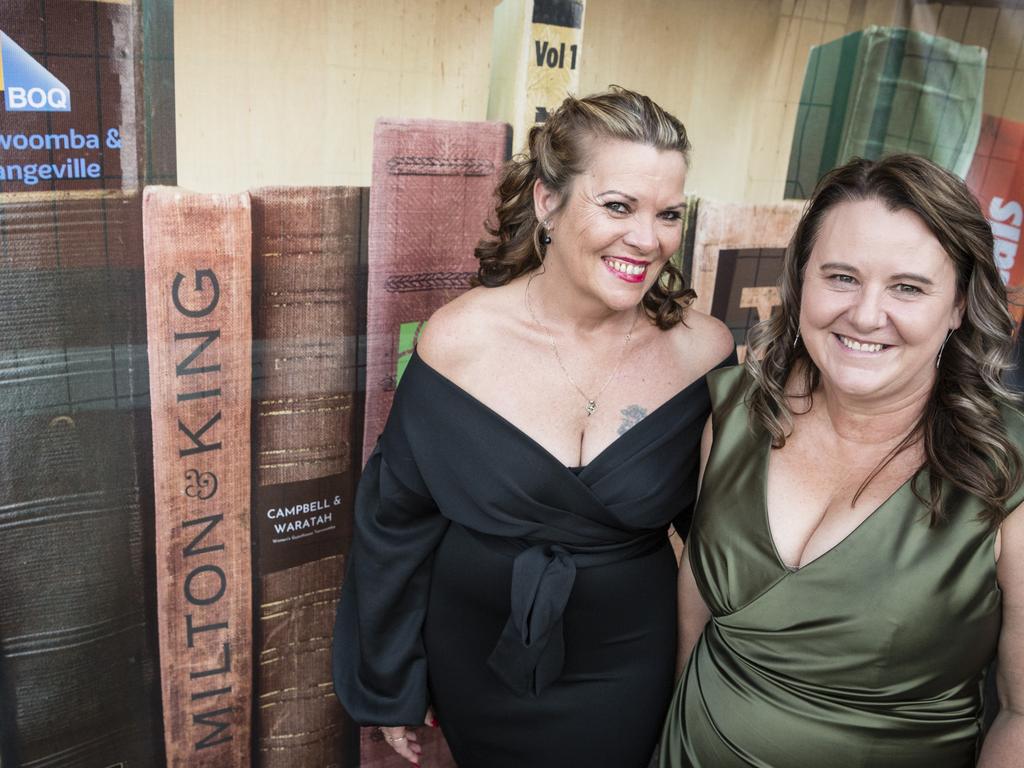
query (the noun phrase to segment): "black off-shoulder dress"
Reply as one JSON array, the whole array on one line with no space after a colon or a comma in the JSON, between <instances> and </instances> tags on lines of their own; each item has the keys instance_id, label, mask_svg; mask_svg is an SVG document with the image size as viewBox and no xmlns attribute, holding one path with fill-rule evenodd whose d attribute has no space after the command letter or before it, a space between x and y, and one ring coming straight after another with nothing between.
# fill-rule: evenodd
<instances>
[{"instance_id":1,"label":"black off-shoulder dress","mask_svg":"<svg viewBox=\"0 0 1024 768\"><path fill-rule=\"evenodd\" d=\"M431 703L460 768L643 767L650 761L672 691L676 644L676 563L666 534L670 521L685 532L695 496L700 434L710 406L704 377L686 387L613 442L584 468L568 468L523 432L413 355L398 389L387 425L364 471L357 492L355 534L335 627L333 654L335 689L344 706L359 723L379 725L420 725Z\"/></svg>"}]
</instances>

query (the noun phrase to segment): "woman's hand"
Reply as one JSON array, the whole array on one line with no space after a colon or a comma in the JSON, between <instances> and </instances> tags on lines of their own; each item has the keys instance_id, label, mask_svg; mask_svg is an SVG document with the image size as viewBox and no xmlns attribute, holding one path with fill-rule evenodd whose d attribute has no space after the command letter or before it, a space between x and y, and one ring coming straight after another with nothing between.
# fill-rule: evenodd
<instances>
[{"instance_id":1,"label":"woman's hand","mask_svg":"<svg viewBox=\"0 0 1024 768\"><path fill-rule=\"evenodd\" d=\"M389 727L383 726L379 728L386 742L401 756L418 767L422 748L418 743L417 735L413 730L404 726ZM439 724L431 708L429 706L424 721L425 725L437 728Z\"/></svg>"},{"instance_id":2,"label":"woman's hand","mask_svg":"<svg viewBox=\"0 0 1024 768\"><path fill-rule=\"evenodd\" d=\"M414 765L419 766L421 747L417 742L417 737L414 731L404 726L381 726L380 730L386 742L402 757Z\"/></svg>"}]
</instances>

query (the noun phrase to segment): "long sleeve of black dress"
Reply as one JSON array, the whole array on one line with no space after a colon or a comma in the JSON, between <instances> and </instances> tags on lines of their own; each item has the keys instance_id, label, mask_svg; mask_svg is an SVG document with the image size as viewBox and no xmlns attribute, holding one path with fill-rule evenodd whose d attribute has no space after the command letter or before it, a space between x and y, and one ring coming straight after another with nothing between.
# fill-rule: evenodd
<instances>
[{"instance_id":1,"label":"long sleeve of black dress","mask_svg":"<svg viewBox=\"0 0 1024 768\"><path fill-rule=\"evenodd\" d=\"M333 656L335 690L349 714L359 723L377 725L415 725L422 724L428 703L426 663L421 634L426 608L432 554L447 526L426 488L398 425L389 424L362 474L355 500L355 533L335 626Z\"/></svg>"}]
</instances>

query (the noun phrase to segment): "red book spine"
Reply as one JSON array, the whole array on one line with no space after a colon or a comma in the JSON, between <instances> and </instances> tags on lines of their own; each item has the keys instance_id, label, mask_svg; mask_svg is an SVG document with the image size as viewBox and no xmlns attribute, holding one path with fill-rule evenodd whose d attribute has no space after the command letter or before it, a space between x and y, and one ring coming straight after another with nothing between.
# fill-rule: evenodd
<instances>
[{"instance_id":1,"label":"red book spine","mask_svg":"<svg viewBox=\"0 0 1024 768\"><path fill-rule=\"evenodd\" d=\"M149 368L153 432L157 594L166 753L169 766L249 767L251 754L252 622L250 532L251 258L250 209L248 195L200 195L169 187L148 187L144 193L143 214Z\"/></svg>"}]
</instances>

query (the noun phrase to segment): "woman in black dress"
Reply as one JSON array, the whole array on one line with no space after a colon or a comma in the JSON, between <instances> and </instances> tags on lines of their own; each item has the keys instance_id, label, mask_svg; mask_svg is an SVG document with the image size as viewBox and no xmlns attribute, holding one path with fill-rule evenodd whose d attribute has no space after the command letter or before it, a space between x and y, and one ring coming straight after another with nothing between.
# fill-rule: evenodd
<instances>
[{"instance_id":1,"label":"woman in black dress","mask_svg":"<svg viewBox=\"0 0 1024 768\"><path fill-rule=\"evenodd\" d=\"M733 337L721 323L688 308L694 296L669 260L680 244L689 143L683 125L646 97L619 88L587 98L568 98L549 120L529 133L529 155L511 160L498 187L497 223L477 250L480 284L432 316L399 385L389 420L360 481L356 502L356 530L334 636L334 687L355 720L379 726L398 753L417 764L419 749L413 729L432 707L461 768L573 766L640 768L650 761L672 688L676 640L675 558L666 533L669 522L685 532L693 502L700 434L709 406L704 374L732 356Z\"/></svg>"}]
</instances>

